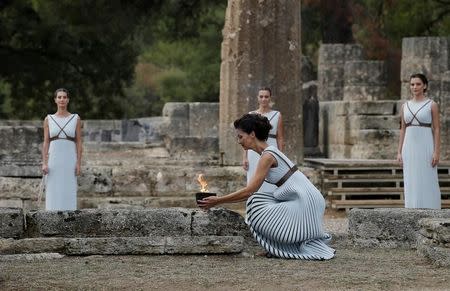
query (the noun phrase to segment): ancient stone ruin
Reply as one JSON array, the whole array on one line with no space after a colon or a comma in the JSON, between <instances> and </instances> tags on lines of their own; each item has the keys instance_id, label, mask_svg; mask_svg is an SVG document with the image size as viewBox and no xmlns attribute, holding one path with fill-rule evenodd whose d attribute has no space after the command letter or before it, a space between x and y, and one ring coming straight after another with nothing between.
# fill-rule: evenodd
<instances>
[{"instance_id":1,"label":"ancient stone ruin","mask_svg":"<svg viewBox=\"0 0 450 291\"><path fill-rule=\"evenodd\" d=\"M319 146L325 157L337 159L395 159L397 147L399 128L399 111L404 100L409 98L409 76L414 73L422 72L428 76L430 83L428 95L439 104L441 115L441 153L442 159L448 158L449 146L448 122L449 110L448 99L450 98L449 89L450 62L449 53L450 38L441 37L413 37L403 39L402 48L401 78L402 82L401 96L394 100L388 100L386 93L386 70L384 62L365 60L361 47L356 44L325 44L321 46L319 53L318 84L317 93L320 105L319 120Z\"/></svg>"},{"instance_id":2,"label":"ancient stone ruin","mask_svg":"<svg viewBox=\"0 0 450 291\"><path fill-rule=\"evenodd\" d=\"M301 79L301 62L300 13L290 13L294 11L300 11L300 1L293 0L281 1L252 1L230 0L228 4L223 32L220 97L219 148L224 157L225 164L232 165L240 164L242 160L242 149L236 143L234 131L232 125L233 121L244 114L257 108L257 89L263 86L272 88L273 92L274 108L282 112L286 139L286 151L293 161L302 162L303 153Z\"/></svg>"}]
</instances>

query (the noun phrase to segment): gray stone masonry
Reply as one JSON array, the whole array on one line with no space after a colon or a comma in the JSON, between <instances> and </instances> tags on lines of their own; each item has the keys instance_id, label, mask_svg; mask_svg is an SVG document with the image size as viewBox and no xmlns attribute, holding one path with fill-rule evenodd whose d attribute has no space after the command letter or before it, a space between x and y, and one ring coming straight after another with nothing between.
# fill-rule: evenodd
<instances>
[{"instance_id":1,"label":"gray stone masonry","mask_svg":"<svg viewBox=\"0 0 450 291\"><path fill-rule=\"evenodd\" d=\"M399 247L412 248L416 248L416 243L419 237L420 226L419 221L423 218L450 218L450 210L407 209L403 208L388 208L384 209L352 209L349 213L349 238L357 245L367 247L381 247L394 248Z\"/></svg>"},{"instance_id":2,"label":"gray stone masonry","mask_svg":"<svg viewBox=\"0 0 450 291\"><path fill-rule=\"evenodd\" d=\"M444 267L450 267L450 218L424 218L419 221L420 230L417 245L417 251L421 254L433 261L436 265Z\"/></svg>"},{"instance_id":3,"label":"gray stone masonry","mask_svg":"<svg viewBox=\"0 0 450 291\"><path fill-rule=\"evenodd\" d=\"M23 236L24 228L24 217L22 209L12 208L0 208L0 238L20 238Z\"/></svg>"},{"instance_id":4,"label":"gray stone masonry","mask_svg":"<svg viewBox=\"0 0 450 291\"><path fill-rule=\"evenodd\" d=\"M242 163L242 149L236 142L233 121L245 114L257 108L257 91L262 86L268 86L272 88L274 108L282 113L285 131L285 151L291 160L301 163L303 159L302 109L301 64L301 36L300 13L289 13L293 11L300 11L301 1L296 0L274 1L228 0L224 27L222 32L223 38L221 53L220 98L219 150L224 153L224 164L229 165L237 165Z\"/></svg>"},{"instance_id":5,"label":"gray stone masonry","mask_svg":"<svg viewBox=\"0 0 450 291\"><path fill-rule=\"evenodd\" d=\"M332 101L320 103L319 120L319 145L322 151L328 158L337 159L394 159L396 155L399 131L399 113L400 101L395 101L382 100L378 101Z\"/></svg>"},{"instance_id":6,"label":"gray stone masonry","mask_svg":"<svg viewBox=\"0 0 450 291\"><path fill-rule=\"evenodd\" d=\"M361 45L349 44L322 44L319 49L318 78L318 97L320 102L325 101L343 100L344 94L344 68L347 61L354 61L363 60L363 51Z\"/></svg>"},{"instance_id":7,"label":"gray stone masonry","mask_svg":"<svg viewBox=\"0 0 450 291\"><path fill-rule=\"evenodd\" d=\"M385 65L383 61L347 61L344 66L344 83L343 100L348 101L365 101L382 100L387 98L386 93L387 89L386 87L387 83L386 76Z\"/></svg>"},{"instance_id":8,"label":"gray stone masonry","mask_svg":"<svg viewBox=\"0 0 450 291\"><path fill-rule=\"evenodd\" d=\"M72 255L113 254L190 254L213 253L240 253L244 247L254 247L255 244L245 223L240 215L227 209L217 208L206 211L196 209L176 208L157 208L159 209L125 210L88 209L72 211L37 211L27 213L25 219L20 209L0 209L0 235L0 254L37 253L52 253L57 252ZM21 220L20 231L11 231L11 225L17 225ZM22 232L24 220L26 224L26 231Z\"/></svg>"}]
</instances>

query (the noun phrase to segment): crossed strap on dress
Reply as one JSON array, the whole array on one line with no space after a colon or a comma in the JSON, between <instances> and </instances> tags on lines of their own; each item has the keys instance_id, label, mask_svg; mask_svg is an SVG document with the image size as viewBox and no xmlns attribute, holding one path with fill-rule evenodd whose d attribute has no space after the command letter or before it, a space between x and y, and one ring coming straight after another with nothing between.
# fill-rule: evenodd
<instances>
[{"instance_id":1,"label":"crossed strap on dress","mask_svg":"<svg viewBox=\"0 0 450 291\"><path fill-rule=\"evenodd\" d=\"M269 122L280 112L276 111L275 112L269 120ZM277 138L277 134L269 134L268 137L273 138Z\"/></svg>"},{"instance_id":2,"label":"crossed strap on dress","mask_svg":"<svg viewBox=\"0 0 450 291\"><path fill-rule=\"evenodd\" d=\"M295 165L291 167L290 166L288 162L280 155L274 151L270 150L266 150L263 152L270 152L276 155L280 158L288 165L289 169L283 177L275 183L272 183L266 180L264 181L271 184L275 184L278 188L279 187L285 183L298 169L299 168Z\"/></svg>"},{"instance_id":3,"label":"crossed strap on dress","mask_svg":"<svg viewBox=\"0 0 450 291\"><path fill-rule=\"evenodd\" d=\"M406 123L405 121L405 127L414 126L427 127L431 127L431 123L423 123L418 119L416 115L418 114L420 110L424 108L425 106L431 102L431 100L430 100L427 102L416 111L416 113L413 113L409 106L408 102L406 102L406 105L408 109L413 116L413 117L409 123ZM412 124L412 121L415 119L419 124Z\"/></svg>"},{"instance_id":4,"label":"crossed strap on dress","mask_svg":"<svg viewBox=\"0 0 450 291\"><path fill-rule=\"evenodd\" d=\"M69 140L73 142L77 141L76 140L75 137L72 137L67 134L64 130L64 129L70 122L75 116L75 114L72 115L72 116L66 123L62 128L55 119L50 115L49 115L50 117L60 129L60 130L57 135L49 138L49 140L50 142L58 139L64 139ZM65 137L60 137L61 132L62 132L67 136Z\"/></svg>"}]
</instances>

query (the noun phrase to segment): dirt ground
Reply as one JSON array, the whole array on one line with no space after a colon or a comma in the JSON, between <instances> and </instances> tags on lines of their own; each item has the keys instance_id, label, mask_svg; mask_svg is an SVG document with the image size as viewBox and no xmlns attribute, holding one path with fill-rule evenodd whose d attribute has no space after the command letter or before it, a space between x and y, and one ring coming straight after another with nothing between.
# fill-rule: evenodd
<instances>
[{"instance_id":1,"label":"dirt ground","mask_svg":"<svg viewBox=\"0 0 450 291\"><path fill-rule=\"evenodd\" d=\"M0 290L174 290L353 290L450 290L450 269L436 267L412 250L361 249L349 247L337 250L337 256L329 261L310 261L271 259L251 255L191 256L106 256L66 257L59 259L31 261L12 261L0 263Z\"/></svg>"},{"instance_id":2,"label":"dirt ground","mask_svg":"<svg viewBox=\"0 0 450 291\"><path fill-rule=\"evenodd\" d=\"M179 290L191 291L196 290L450 290L450 269L438 267L412 250L396 249L363 249L350 246L342 239L335 239L336 257L329 261L311 261L272 259L253 255L257 250L237 255L141 256L108 256L66 257L54 259L0 261L0 290ZM324 225L327 231L345 236L348 226L346 212L326 211Z\"/></svg>"}]
</instances>

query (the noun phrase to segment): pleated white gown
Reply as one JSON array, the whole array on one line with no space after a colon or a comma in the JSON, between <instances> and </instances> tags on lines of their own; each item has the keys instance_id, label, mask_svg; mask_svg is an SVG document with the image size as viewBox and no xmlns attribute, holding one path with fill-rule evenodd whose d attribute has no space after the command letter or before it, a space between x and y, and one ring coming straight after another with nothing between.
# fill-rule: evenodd
<instances>
[{"instance_id":1,"label":"pleated white gown","mask_svg":"<svg viewBox=\"0 0 450 291\"><path fill-rule=\"evenodd\" d=\"M54 137L58 135L62 138L51 141L49 147L48 165L49 169L47 179L45 199L46 210L77 210L77 181L75 173L77 155L75 142L65 139L66 134L72 137L75 137L76 128L78 117L77 115L70 120L73 115L63 118L54 115L48 116L49 136ZM62 133L60 127L65 128Z\"/></svg>"},{"instance_id":2,"label":"pleated white gown","mask_svg":"<svg viewBox=\"0 0 450 291\"><path fill-rule=\"evenodd\" d=\"M402 148L403 170L404 184L405 208L420 208L441 209L441 195L438 182L438 178L437 167L431 167L432 155L434 151L434 141L431 127L418 126L419 122L428 124L432 123L431 102L427 99L421 102L407 101L403 107L404 121L413 125L406 127L404 142Z\"/></svg>"},{"instance_id":3,"label":"pleated white gown","mask_svg":"<svg viewBox=\"0 0 450 291\"><path fill-rule=\"evenodd\" d=\"M252 150L247 150L247 157L249 165L247 172L247 185L255 173L258 162L261 156L256 152ZM264 116L268 118L272 126L272 128L268 134L276 136L277 132L278 123L279 117L279 111L272 110L272 111L262 114ZM264 182L258 191L259 192L265 192L270 193L274 192L277 187L274 185ZM270 146L278 147L276 138L268 136L267 144ZM260 114L253 111L254 114Z\"/></svg>"},{"instance_id":4,"label":"pleated white gown","mask_svg":"<svg viewBox=\"0 0 450 291\"><path fill-rule=\"evenodd\" d=\"M322 225L325 208L325 200L319 191L300 171L296 171L289 179L272 193L255 193L247 200L246 220L254 237L261 246L272 255L283 258L313 260L327 260L333 258L335 254L335 250L327 245L332 236L323 232ZM273 155L277 159L278 167L270 169L266 179L272 183L278 182L294 164L274 146L268 146L265 151Z\"/></svg>"}]
</instances>

